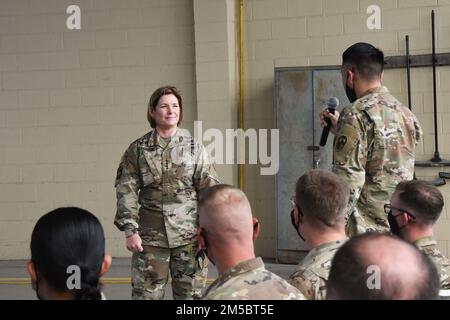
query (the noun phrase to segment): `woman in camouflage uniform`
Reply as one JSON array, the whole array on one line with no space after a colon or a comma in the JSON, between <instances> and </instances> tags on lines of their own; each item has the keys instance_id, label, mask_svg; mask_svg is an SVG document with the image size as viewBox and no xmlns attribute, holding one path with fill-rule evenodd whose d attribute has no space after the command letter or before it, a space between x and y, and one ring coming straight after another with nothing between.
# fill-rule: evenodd
<instances>
[{"instance_id":1,"label":"woman in camouflage uniform","mask_svg":"<svg viewBox=\"0 0 450 320\"><path fill-rule=\"evenodd\" d=\"M122 157L118 170L115 184L117 196L117 211L114 224L125 233L127 249L133 252L132 261L132 299L163 299L170 269L174 299L191 299L199 296L206 283L207 266L196 267L195 255L197 247L197 229L198 225L197 206L197 193L202 189L218 183L217 176L203 145L192 138L188 131L178 128L183 116L182 99L177 89L171 86L165 86L156 90L150 98L147 114L152 130L131 144Z\"/></svg>"}]
</instances>

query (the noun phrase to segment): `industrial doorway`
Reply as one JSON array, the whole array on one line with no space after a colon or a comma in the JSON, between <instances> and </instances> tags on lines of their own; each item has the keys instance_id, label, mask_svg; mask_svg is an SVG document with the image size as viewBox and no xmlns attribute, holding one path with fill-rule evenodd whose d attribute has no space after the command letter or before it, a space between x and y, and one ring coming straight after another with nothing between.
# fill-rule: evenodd
<instances>
[{"instance_id":1,"label":"industrial doorway","mask_svg":"<svg viewBox=\"0 0 450 320\"><path fill-rule=\"evenodd\" d=\"M339 67L324 67L322 68L275 68L275 75L274 109L276 117L276 126L280 131L280 145L279 154L280 168L276 177L277 231L277 261L281 263L297 263L306 253L307 248L291 225L289 213L292 209L290 198L295 194L295 184L298 178L307 171L314 168L331 170L332 162L332 148L334 136L330 133L327 143L324 147L318 147L322 131L320 125L319 114L325 108L327 100L332 97L337 97L340 103L337 109L339 112L346 106L350 105L344 90Z\"/></svg>"}]
</instances>

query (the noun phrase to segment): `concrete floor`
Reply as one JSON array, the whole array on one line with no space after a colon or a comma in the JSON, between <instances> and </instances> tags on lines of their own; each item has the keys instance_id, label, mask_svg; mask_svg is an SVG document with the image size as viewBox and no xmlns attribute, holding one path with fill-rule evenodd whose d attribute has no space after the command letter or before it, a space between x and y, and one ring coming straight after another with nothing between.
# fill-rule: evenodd
<instances>
[{"instance_id":1,"label":"concrete floor","mask_svg":"<svg viewBox=\"0 0 450 320\"><path fill-rule=\"evenodd\" d=\"M0 261L0 300L35 300L36 296L34 290L32 290L28 274L26 270L26 260L12 260L8 261ZM104 293L108 300L131 300L131 289L129 280L130 274L130 267L131 259L123 258L114 258L110 271L104 276ZM266 262L266 268L285 279L293 272L295 265L277 264ZM210 263L208 275L208 285L217 278L217 269ZM171 300L172 298L170 285L168 285L164 300Z\"/></svg>"}]
</instances>

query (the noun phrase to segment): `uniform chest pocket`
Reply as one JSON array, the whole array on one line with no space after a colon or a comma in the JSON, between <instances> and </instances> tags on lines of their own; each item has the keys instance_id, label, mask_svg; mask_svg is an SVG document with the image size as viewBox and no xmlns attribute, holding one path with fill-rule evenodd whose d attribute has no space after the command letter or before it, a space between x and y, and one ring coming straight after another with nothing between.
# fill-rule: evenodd
<instances>
[{"instance_id":1,"label":"uniform chest pocket","mask_svg":"<svg viewBox=\"0 0 450 320\"><path fill-rule=\"evenodd\" d=\"M195 167L195 158L191 152L191 149L185 146L178 146L170 150L171 168L171 174L175 179L180 181L187 185L192 185L193 178Z\"/></svg>"},{"instance_id":2,"label":"uniform chest pocket","mask_svg":"<svg viewBox=\"0 0 450 320\"><path fill-rule=\"evenodd\" d=\"M140 174L142 181L144 187L154 184L159 184L161 181L161 154L156 150L143 150L139 158L139 162Z\"/></svg>"},{"instance_id":3,"label":"uniform chest pocket","mask_svg":"<svg viewBox=\"0 0 450 320\"><path fill-rule=\"evenodd\" d=\"M172 170L171 169L172 174L175 179L180 181L186 186L192 186L193 183L194 165L190 163L184 163L186 164L181 164L173 165Z\"/></svg>"}]
</instances>

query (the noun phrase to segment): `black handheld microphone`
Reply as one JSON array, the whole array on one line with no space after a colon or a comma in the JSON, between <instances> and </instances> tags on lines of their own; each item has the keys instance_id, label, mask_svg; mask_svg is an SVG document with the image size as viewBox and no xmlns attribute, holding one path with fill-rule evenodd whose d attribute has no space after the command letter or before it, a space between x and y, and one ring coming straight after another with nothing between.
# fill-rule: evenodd
<instances>
[{"instance_id":1,"label":"black handheld microphone","mask_svg":"<svg viewBox=\"0 0 450 320\"><path fill-rule=\"evenodd\" d=\"M320 141L320 146L322 146L322 147L326 145L327 140L331 126L331 120L327 117L325 120L327 124L323 129ZM333 114L334 114L335 111L339 104L339 99L336 97L332 97L327 101L328 111Z\"/></svg>"}]
</instances>

